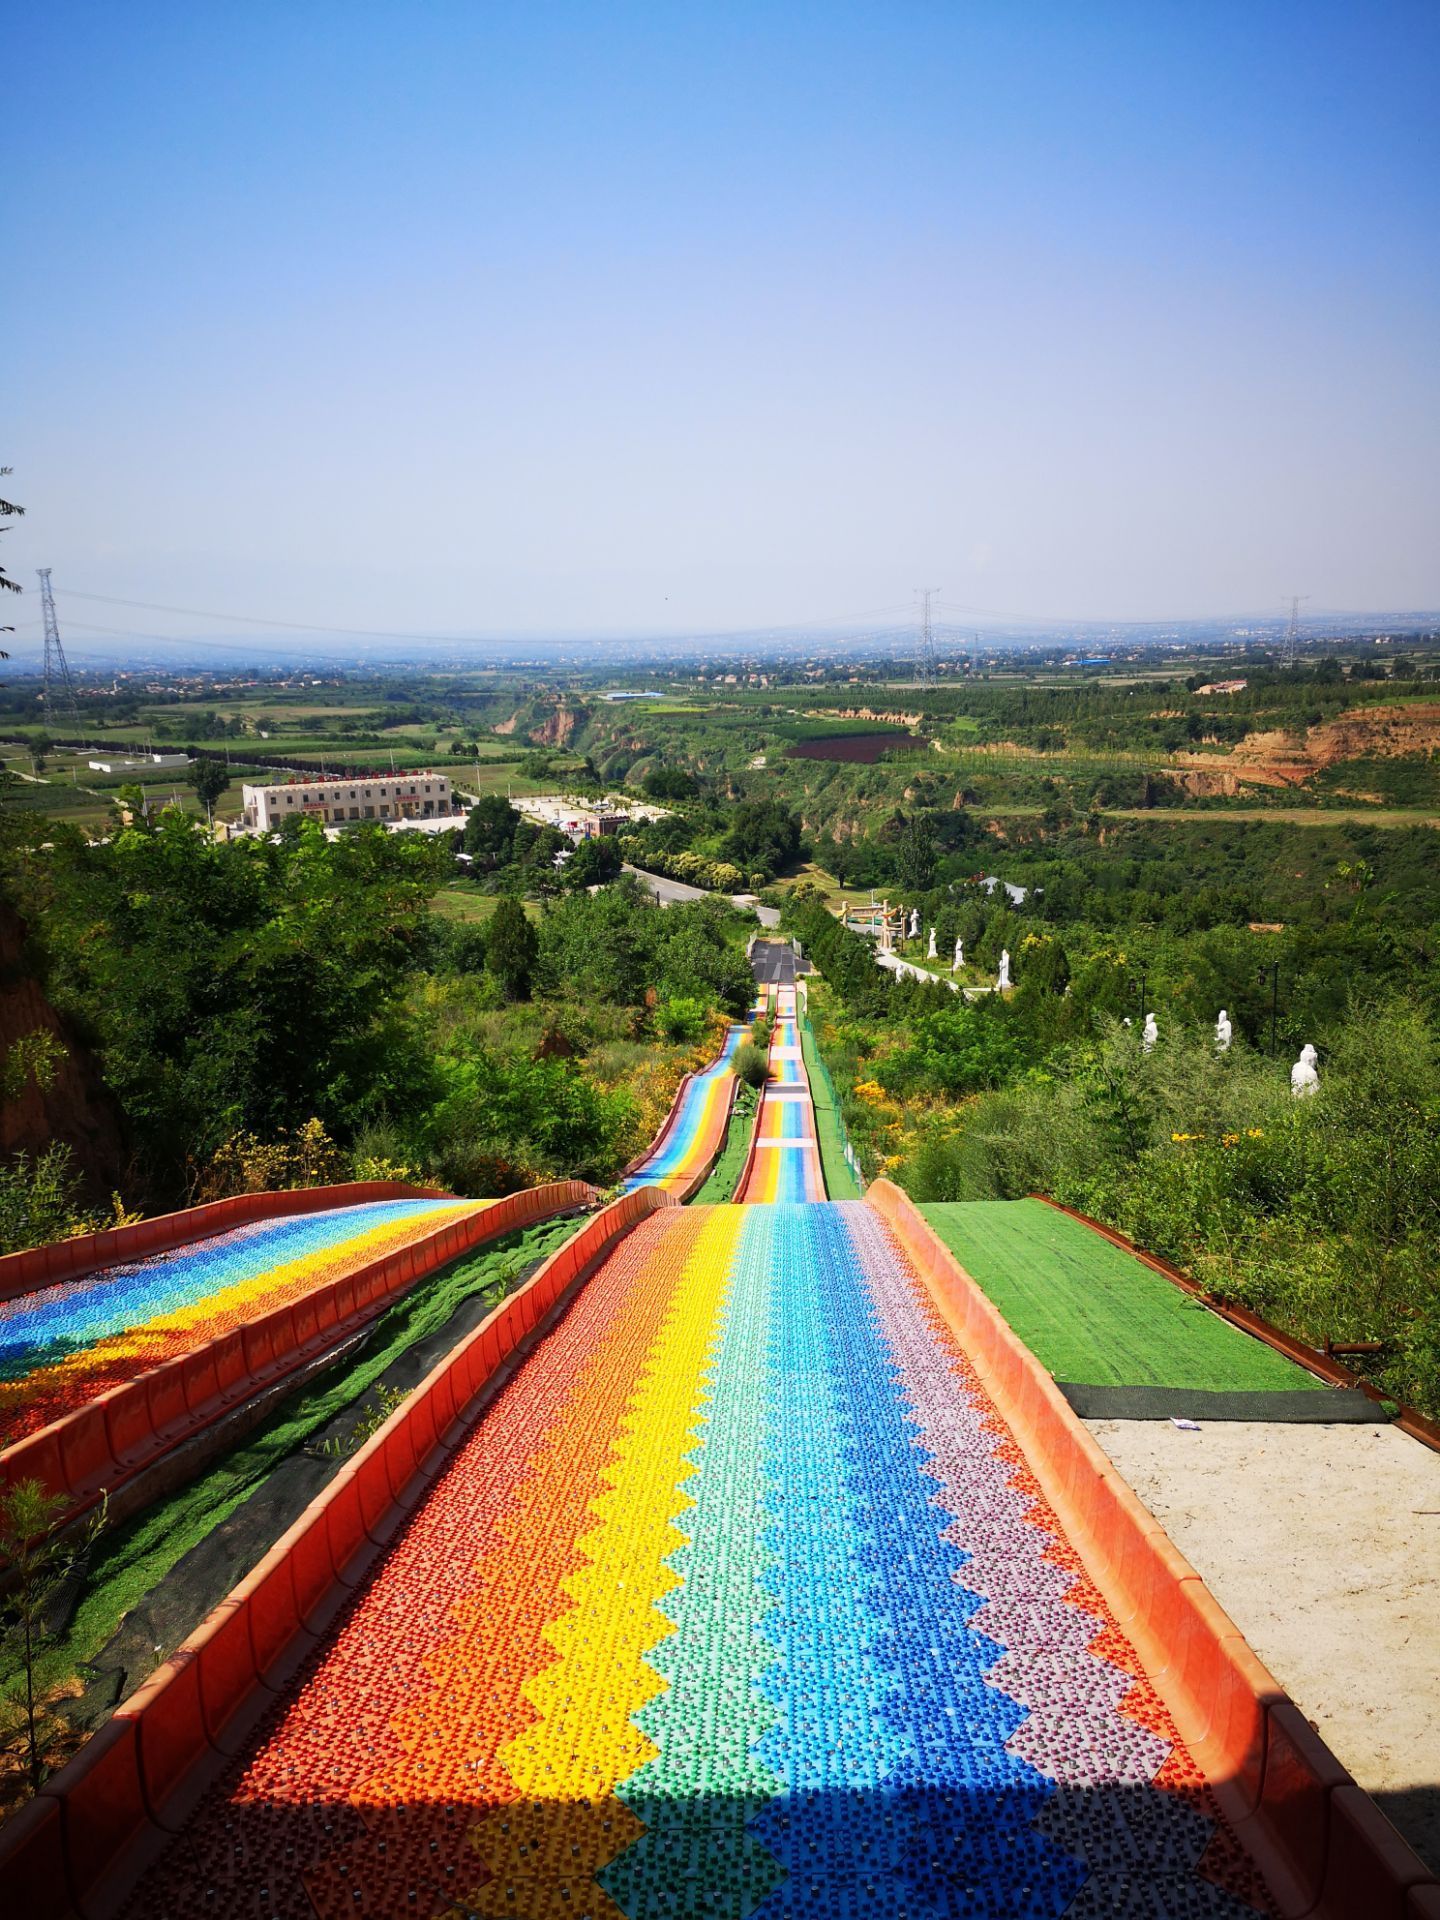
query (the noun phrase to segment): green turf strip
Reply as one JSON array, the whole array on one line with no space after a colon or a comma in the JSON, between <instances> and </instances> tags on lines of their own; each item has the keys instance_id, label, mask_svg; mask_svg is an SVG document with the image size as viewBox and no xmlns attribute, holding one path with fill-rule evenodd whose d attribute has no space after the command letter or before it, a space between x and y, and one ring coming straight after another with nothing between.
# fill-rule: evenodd
<instances>
[{"instance_id":1,"label":"green turf strip","mask_svg":"<svg viewBox=\"0 0 1440 1920\"><path fill-rule=\"evenodd\" d=\"M1143 1387L1274 1394L1332 1391L1293 1362L1213 1314L1135 1257L1079 1222L1038 1201L930 1204L920 1208L937 1233L1056 1380L1098 1387Z\"/></svg>"},{"instance_id":2,"label":"green turf strip","mask_svg":"<svg viewBox=\"0 0 1440 1920\"><path fill-rule=\"evenodd\" d=\"M861 1187L844 1153L845 1135L843 1121L836 1105L829 1076L824 1068L808 1018L798 1020L804 1062L808 1076L823 1174L828 1198L834 1202L862 1198Z\"/></svg>"},{"instance_id":3,"label":"green turf strip","mask_svg":"<svg viewBox=\"0 0 1440 1920\"><path fill-rule=\"evenodd\" d=\"M692 1197L691 1204L724 1204L732 1201L747 1158L758 1109L758 1102L754 1093L742 1084L737 1090L736 1100L727 1124L725 1140L704 1183Z\"/></svg>"}]
</instances>

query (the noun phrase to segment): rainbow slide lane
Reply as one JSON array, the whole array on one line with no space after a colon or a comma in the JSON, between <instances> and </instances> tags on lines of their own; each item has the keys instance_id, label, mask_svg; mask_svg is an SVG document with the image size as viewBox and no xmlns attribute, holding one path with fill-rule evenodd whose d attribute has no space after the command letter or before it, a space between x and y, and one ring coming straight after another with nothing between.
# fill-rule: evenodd
<instances>
[{"instance_id":1,"label":"rainbow slide lane","mask_svg":"<svg viewBox=\"0 0 1440 1920\"><path fill-rule=\"evenodd\" d=\"M782 985L775 990L774 1020L769 1051L770 1078L764 1091L750 1161L737 1198L747 1204L823 1202L826 1193L813 1108L796 1016L796 989Z\"/></svg>"},{"instance_id":2,"label":"rainbow slide lane","mask_svg":"<svg viewBox=\"0 0 1440 1920\"><path fill-rule=\"evenodd\" d=\"M364 1915L889 1920L1122 1915L1131 1920L1230 1920L1270 1910L1262 1887L974 1371L881 1217L865 1203L662 1208L621 1239L471 1427L378 1566L131 1895L133 1920L265 1914L288 1920Z\"/></svg>"},{"instance_id":3,"label":"rainbow slide lane","mask_svg":"<svg viewBox=\"0 0 1440 1920\"><path fill-rule=\"evenodd\" d=\"M333 1279L413 1243L443 1225L472 1216L493 1203L406 1198L249 1223L164 1253L0 1301L0 1447L8 1447L143 1371L187 1353L251 1320L257 1312L284 1305Z\"/></svg>"},{"instance_id":4,"label":"rainbow slide lane","mask_svg":"<svg viewBox=\"0 0 1440 1920\"><path fill-rule=\"evenodd\" d=\"M689 1077L653 1151L624 1179L625 1192L651 1183L682 1195L698 1183L723 1145L733 1094L735 1052L749 1029L742 1023L730 1026L721 1054L707 1070Z\"/></svg>"}]
</instances>

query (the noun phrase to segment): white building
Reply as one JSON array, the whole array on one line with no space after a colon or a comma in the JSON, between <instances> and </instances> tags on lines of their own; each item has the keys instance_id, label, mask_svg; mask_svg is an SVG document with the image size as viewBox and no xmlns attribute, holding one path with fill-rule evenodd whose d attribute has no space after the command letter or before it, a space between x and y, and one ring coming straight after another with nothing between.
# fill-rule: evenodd
<instances>
[{"instance_id":1,"label":"white building","mask_svg":"<svg viewBox=\"0 0 1440 1920\"><path fill-rule=\"evenodd\" d=\"M513 797L509 803L513 809L532 821L555 828L577 843L585 839L613 835L621 825L630 820L652 821L667 817L666 809L633 802L615 795L608 795L598 800L581 800L561 795L527 795Z\"/></svg>"},{"instance_id":2,"label":"white building","mask_svg":"<svg viewBox=\"0 0 1440 1920\"><path fill-rule=\"evenodd\" d=\"M356 821L428 820L452 815L452 801L450 777L428 772L379 775L361 779L293 779L268 785L243 784L242 794L245 825L264 832L276 830L287 817L314 818L329 826Z\"/></svg>"},{"instance_id":3,"label":"white building","mask_svg":"<svg viewBox=\"0 0 1440 1920\"><path fill-rule=\"evenodd\" d=\"M182 752L171 753L154 752L133 756L116 757L88 760L89 770L107 773L138 771L171 770L190 767L191 762L189 756Z\"/></svg>"}]
</instances>

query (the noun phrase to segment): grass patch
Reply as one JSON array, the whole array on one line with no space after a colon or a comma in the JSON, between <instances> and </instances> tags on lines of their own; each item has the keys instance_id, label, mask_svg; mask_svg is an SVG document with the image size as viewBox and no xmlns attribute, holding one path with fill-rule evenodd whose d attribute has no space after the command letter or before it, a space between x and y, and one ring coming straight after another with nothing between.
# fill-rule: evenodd
<instances>
[{"instance_id":1,"label":"grass patch","mask_svg":"<svg viewBox=\"0 0 1440 1920\"><path fill-rule=\"evenodd\" d=\"M461 885L448 887L440 891L431 902L432 910L444 918L466 924L486 924L492 916L501 896L481 893L470 887ZM526 899L523 904L528 918L533 922L538 921L541 914L540 903Z\"/></svg>"}]
</instances>

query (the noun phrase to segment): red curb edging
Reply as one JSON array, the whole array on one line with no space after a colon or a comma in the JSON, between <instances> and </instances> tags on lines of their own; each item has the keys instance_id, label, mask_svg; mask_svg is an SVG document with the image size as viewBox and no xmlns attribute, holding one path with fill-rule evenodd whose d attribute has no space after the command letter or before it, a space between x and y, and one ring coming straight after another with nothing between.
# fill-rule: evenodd
<instances>
[{"instance_id":1,"label":"red curb edging","mask_svg":"<svg viewBox=\"0 0 1440 1920\"><path fill-rule=\"evenodd\" d=\"M573 1180L520 1191L432 1231L192 1349L137 1374L0 1451L0 1487L31 1476L67 1499L66 1525L96 1504L104 1493L113 1496L158 1461L265 1388L275 1385L376 1317L402 1292L452 1259L511 1230L593 1201L595 1188Z\"/></svg>"},{"instance_id":2,"label":"red curb edging","mask_svg":"<svg viewBox=\"0 0 1440 1920\"><path fill-rule=\"evenodd\" d=\"M140 1257L162 1252L253 1219L275 1218L386 1199L423 1198L455 1198L442 1189L399 1182L373 1181L237 1195L188 1209L0 1256L0 1300Z\"/></svg>"},{"instance_id":3,"label":"red curb edging","mask_svg":"<svg viewBox=\"0 0 1440 1920\"><path fill-rule=\"evenodd\" d=\"M873 1182L865 1198L897 1238L1007 1423L1069 1538L1136 1652L1227 1818L1261 1871L1284 1920L1418 1920L1440 1900L1440 1884L1353 1780L1249 1647L1244 1637L1070 1408L1052 1379L902 1191L884 1179Z\"/></svg>"},{"instance_id":4,"label":"red curb edging","mask_svg":"<svg viewBox=\"0 0 1440 1920\"><path fill-rule=\"evenodd\" d=\"M303 1660L469 1432L476 1396L573 1283L584 1280L616 1243L650 1213L679 1204L669 1193L649 1185L621 1197L592 1218L439 1362L254 1569L21 1812L0 1830L0 1875L26 1920L97 1920L118 1910L135 1884Z\"/></svg>"},{"instance_id":5,"label":"red curb edging","mask_svg":"<svg viewBox=\"0 0 1440 1920\"><path fill-rule=\"evenodd\" d=\"M1383 1391L1335 1361L1332 1356L1312 1348L1243 1306L1232 1305L1210 1294L1191 1277L1161 1257L1146 1251L1119 1231L1043 1193L1033 1193L1027 1196L1077 1221L1122 1250L1130 1254L1216 1314L1334 1386L1357 1390L1374 1403L1400 1407L1393 1425L1435 1450L1440 1452L1440 1423Z\"/></svg>"}]
</instances>

